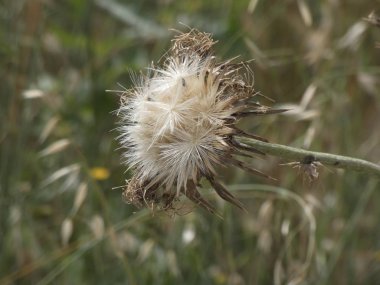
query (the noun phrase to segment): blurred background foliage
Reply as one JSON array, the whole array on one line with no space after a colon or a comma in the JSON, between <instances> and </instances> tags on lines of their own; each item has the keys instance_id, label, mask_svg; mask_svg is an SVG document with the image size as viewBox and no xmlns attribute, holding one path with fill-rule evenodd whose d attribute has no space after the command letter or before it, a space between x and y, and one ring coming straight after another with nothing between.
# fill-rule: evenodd
<instances>
[{"instance_id":1,"label":"blurred background foliage","mask_svg":"<svg viewBox=\"0 0 380 285\"><path fill-rule=\"evenodd\" d=\"M380 36L380 31L362 19L379 6L380 0L287 0L283 1L237 0L185 1L163 0L71 0L63 1L41 0L2 0L0 5L0 75L2 80L0 90L0 284L380 284L380 183L364 175L321 167L319 180L310 184L297 169L282 164L287 162L267 157L253 162L257 167L277 178L277 182L267 181L233 169L221 169L222 180L248 207L247 214L223 203L205 188L204 192L218 207L224 219L215 217L184 202L180 215L139 210L122 202L120 188L131 175L120 162L121 153L115 140L117 119L113 111L118 108L118 95L107 91L131 87L130 73L141 71L153 61L157 62L168 48L175 29L186 31L188 26L212 33L219 42L216 47L218 56L225 59L239 55L242 61L254 58L255 86L262 94L275 100L274 106L288 106L293 110L284 115L244 120L242 127L274 142L357 157L380 163L380 50L374 47ZM263 97L262 103L272 104Z\"/></svg>"}]
</instances>

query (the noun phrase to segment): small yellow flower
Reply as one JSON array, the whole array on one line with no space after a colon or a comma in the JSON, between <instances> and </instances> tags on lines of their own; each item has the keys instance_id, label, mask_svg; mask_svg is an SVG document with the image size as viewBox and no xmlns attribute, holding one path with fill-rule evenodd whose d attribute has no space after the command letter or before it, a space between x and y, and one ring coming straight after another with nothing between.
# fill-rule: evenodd
<instances>
[{"instance_id":1,"label":"small yellow flower","mask_svg":"<svg viewBox=\"0 0 380 285\"><path fill-rule=\"evenodd\" d=\"M96 180L105 180L109 178L110 174L109 170L107 168L101 167L94 167L90 169L90 175Z\"/></svg>"}]
</instances>

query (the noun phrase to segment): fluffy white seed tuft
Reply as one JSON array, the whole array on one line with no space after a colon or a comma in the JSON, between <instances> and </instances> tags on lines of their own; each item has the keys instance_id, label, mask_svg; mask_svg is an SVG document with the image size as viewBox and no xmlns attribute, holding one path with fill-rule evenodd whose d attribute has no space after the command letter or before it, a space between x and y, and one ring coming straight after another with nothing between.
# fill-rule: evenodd
<instances>
[{"instance_id":1,"label":"fluffy white seed tuft","mask_svg":"<svg viewBox=\"0 0 380 285\"><path fill-rule=\"evenodd\" d=\"M242 208L242 204L215 180L215 166L228 164L243 165L232 156L248 150L233 137L247 135L234 125L242 115L273 113L268 107L264 107L251 99L256 95L251 85L247 84L239 73L239 69L247 70L244 63L235 64L230 61L219 63L211 53L211 48L214 43L209 35L192 29L189 33L180 34L173 41L173 46L161 67L151 67L149 77L138 80L138 85L124 93L121 100L121 106L118 113L121 119L120 134L120 142L125 151L124 156L126 164L136 172L123 194L126 200L138 206L149 206L160 205L166 208L171 208L174 201L181 193L208 210L214 213L214 207L201 197L196 187L202 177L206 177L222 198Z\"/></svg>"}]
</instances>

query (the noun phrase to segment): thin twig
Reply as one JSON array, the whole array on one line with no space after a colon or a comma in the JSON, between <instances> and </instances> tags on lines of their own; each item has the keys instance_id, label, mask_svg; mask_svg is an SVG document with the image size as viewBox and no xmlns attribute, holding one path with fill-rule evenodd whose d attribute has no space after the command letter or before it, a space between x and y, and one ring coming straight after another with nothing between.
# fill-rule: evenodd
<instances>
[{"instance_id":1,"label":"thin twig","mask_svg":"<svg viewBox=\"0 0 380 285\"><path fill-rule=\"evenodd\" d=\"M303 161L307 157L313 157L314 161L320 162L324 165L331 166L344 169L357 171L366 173L380 178L380 165L364 160L350 157L326 153L310 151L278 144L270 143L265 142L249 138L238 138L243 143L251 146L258 150L270 155L275 156L289 160L298 161Z\"/></svg>"}]
</instances>

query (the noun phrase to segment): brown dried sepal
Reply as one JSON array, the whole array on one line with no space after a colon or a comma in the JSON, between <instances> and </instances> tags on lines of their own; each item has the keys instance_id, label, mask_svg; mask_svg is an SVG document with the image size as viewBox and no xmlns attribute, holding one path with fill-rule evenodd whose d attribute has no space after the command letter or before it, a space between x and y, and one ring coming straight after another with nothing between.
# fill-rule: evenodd
<instances>
[{"instance_id":1,"label":"brown dried sepal","mask_svg":"<svg viewBox=\"0 0 380 285\"><path fill-rule=\"evenodd\" d=\"M289 165L294 167L292 168L296 168L308 179L309 183L312 183L316 181L319 177L319 168L324 165L321 164L315 157L311 155L307 155L301 160L296 162L292 162L283 164L281 165Z\"/></svg>"},{"instance_id":2,"label":"brown dried sepal","mask_svg":"<svg viewBox=\"0 0 380 285\"><path fill-rule=\"evenodd\" d=\"M128 183L124 189L122 195L123 199L127 204L131 204L138 208L148 208L152 210L175 210L175 204L178 200L175 193L167 192L161 193L157 186L147 187L149 183L147 182L141 182L137 177L133 177Z\"/></svg>"},{"instance_id":3,"label":"brown dried sepal","mask_svg":"<svg viewBox=\"0 0 380 285\"><path fill-rule=\"evenodd\" d=\"M144 187L136 177L133 177L127 184L122 194L123 199L126 203L131 204L137 207L137 208L141 208L148 205L153 204L156 199L156 197L157 193L152 189L151 191L145 191Z\"/></svg>"},{"instance_id":4,"label":"brown dried sepal","mask_svg":"<svg viewBox=\"0 0 380 285\"><path fill-rule=\"evenodd\" d=\"M212 47L216 42L212 40L211 35L212 34L201 32L195 29L191 29L188 33L181 33L175 37L172 41L172 46L171 51L175 57L176 56L181 57L182 55L190 53L195 53L204 58L210 55Z\"/></svg>"}]
</instances>

